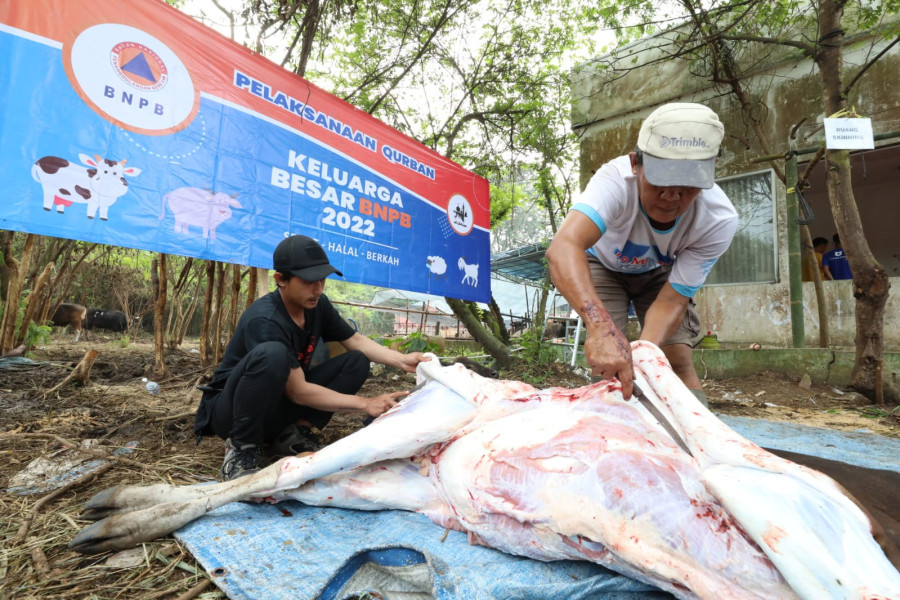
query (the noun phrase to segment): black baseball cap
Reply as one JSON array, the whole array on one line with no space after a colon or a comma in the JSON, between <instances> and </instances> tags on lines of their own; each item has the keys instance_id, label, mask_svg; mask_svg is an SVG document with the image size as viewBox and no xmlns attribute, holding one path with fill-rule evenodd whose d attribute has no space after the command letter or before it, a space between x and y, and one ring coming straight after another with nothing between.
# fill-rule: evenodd
<instances>
[{"instance_id":1,"label":"black baseball cap","mask_svg":"<svg viewBox=\"0 0 900 600\"><path fill-rule=\"evenodd\" d=\"M323 280L332 273L343 276L341 272L331 265L323 248L314 239L301 235L293 235L281 241L273 252L273 267L275 271L286 272L310 282Z\"/></svg>"}]
</instances>

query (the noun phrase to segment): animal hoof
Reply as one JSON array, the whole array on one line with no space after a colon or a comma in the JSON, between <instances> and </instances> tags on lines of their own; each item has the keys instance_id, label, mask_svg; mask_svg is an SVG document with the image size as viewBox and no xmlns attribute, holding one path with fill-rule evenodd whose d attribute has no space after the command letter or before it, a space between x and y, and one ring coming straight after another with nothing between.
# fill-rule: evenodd
<instances>
[{"instance_id":1,"label":"animal hoof","mask_svg":"<svg viewBox=\"0 0 900 600\"><path fill-rule=\"evenodd\" d=\"M107 522L102 521L93 524L81 530L71 541L68 546L71 549L82 554L92 555L108 551L116 551L130 547L117 537L110 536L106 533L107 527Z\"/></svg>"},{"instance_id":2,"label":"animal hoof","mask_svg":"<svg viewBox=\"0 0 900 600\"><path fill-rule=\"evenodd\" d=\"M81 518L92 521L97 521L104 519L117 513L118 509L114 500L118 487L110 487L94 495L85 505L83 510L80 515Z\"/></svg>"}]
</instances>

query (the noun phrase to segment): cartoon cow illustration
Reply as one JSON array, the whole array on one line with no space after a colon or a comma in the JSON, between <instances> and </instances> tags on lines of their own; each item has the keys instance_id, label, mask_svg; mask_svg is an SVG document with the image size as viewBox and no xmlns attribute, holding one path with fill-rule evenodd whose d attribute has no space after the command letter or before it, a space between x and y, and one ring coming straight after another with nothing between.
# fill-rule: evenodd
<instances>
[{"instance_id":1,"label":"cartoon cow illustration","mask_svg":"<svg viewBox=\"0 0 900 600\"><path fill-rule=\"evenodd\" d=\"M43 209L49 211L55 206L58 213L63 214L66 207L74 203L83 203L87 205L87 218L94 219L99 208L101 220L108 220L108 210L118 198L127 193L128 185L125 176L134 177L141 173L141 169L133 167L124 167L126 160L116 161L101 158L95 154L93 159L85 154L79 154L79 158L85 167L56 156L46 156L36 161L32 169L32 177L43 186Z\"/></svg>"},{"instance_id":2,"label":"cartoon cow illustration","mask_svg":"<svg viewBox=\"0 0 900 600\"><path fill-rule=\"evenodd\" d=\"M188 234L191 225L203 228L203 238L216 239L216 228L232 216L232 208L242 208L241 204L236 200L237 194L230 196L226 194L190 187L176 189L163 196L161 209L160 220L165 217L166 201L175 219L174 232Z\"/></svg>"}]
</instances>

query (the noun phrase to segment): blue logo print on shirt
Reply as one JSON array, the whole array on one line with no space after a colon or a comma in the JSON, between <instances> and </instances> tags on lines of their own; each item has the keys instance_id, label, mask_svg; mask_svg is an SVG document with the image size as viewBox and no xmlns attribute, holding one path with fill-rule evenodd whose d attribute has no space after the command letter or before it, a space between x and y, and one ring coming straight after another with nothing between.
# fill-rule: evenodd
<instances>
[{"instance_id":1,"label":"blue logo print on shirt","mask_svg":"<svg viewBox=\"0 0 900 600\"><path fill-rule=\"evenodd\" d=\"M656 245L652 246L636 244L627 240L623 249L616 248L615 253L621 271L643 272L651 270L661 265L668 265L673 263L675 260L668 256L663 256Z\"/></svg>"}]
</instances>

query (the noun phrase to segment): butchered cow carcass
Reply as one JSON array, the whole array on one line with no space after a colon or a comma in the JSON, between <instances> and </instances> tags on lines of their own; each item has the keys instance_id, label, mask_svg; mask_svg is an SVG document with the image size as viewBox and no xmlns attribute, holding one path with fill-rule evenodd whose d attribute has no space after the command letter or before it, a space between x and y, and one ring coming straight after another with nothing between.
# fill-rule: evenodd
<instances>
[{"instance_id":1,"label":"butchered cow carcass","mask_svg":"<svg viewBox=\"0 0 900 600\"><path fill-rule=\"evenodd\" d=\"M468 532L472 541L538 560L576 559L592 561L658 587L681 599L900 599L900 575L873 538L868 519L831 478L771 454L738 435L702 406L677 377L658 348L644 341L633 344L636 383L684 439L688 451L682 450L641 404L623 399L619 382L602 382L576 389L556 388L540 391L524 383L483 379L459 365L441 367L435 358L418 366L420 387L403 402L368 426L307 457L288 457L255 474L214 485L122 487L101 492L88 503L85 517L105 519L79 532L70 545L78 551L90 553L127 547L168 533L218 507L233 501L296 499L309 504L365 509L398 509L422 512L439 525Z\"/></svg>"}]
</instances>

